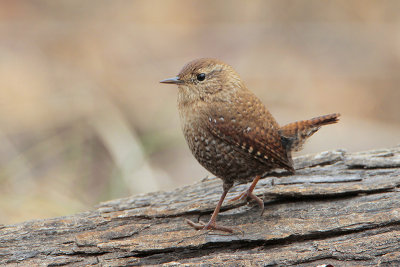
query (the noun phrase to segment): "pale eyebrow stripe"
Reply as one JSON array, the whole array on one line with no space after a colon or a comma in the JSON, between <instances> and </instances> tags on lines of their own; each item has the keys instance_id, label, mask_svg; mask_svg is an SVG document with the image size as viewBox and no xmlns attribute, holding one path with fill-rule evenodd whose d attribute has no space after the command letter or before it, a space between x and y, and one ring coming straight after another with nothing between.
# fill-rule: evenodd
<instances>
[{"instance_id":1,"label":"pale eyebrow stripe","mask_svg":"<svg viewBox=\"0 0 400 267\"><path fill-rule=\"evenodd\" d=\"M219 65L216 65L208 74L209 76L213 76L214 73L219 72L223 70L223 67Z\"/></svg>"}]
</instances>

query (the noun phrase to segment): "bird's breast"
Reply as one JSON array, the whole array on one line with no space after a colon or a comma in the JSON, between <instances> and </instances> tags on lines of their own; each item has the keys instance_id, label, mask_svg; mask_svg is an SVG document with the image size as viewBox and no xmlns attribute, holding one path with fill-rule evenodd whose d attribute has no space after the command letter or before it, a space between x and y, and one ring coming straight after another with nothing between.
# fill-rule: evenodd
<instances>
[{"instance_id":1,"label":"bird's breast","mask_svg":"<svg viewBox=\"0 0 400 267\"><path fill-rule=\"evenodd\" d=\"M252 178L256 175L260 175L272 168L259 162L250 155L246 155L237 147L214 135L207 126L209 118L205 107L200 104L185 107L180 109L180 115L183 133L189 147L192 153L199 163L209 171L215 175L221 178L226 182L233 182L239 180L248 180ZM226 115L227 119L230 116ZM223 116L218 117L222 118Z\"/></svg>"}]
</instances>

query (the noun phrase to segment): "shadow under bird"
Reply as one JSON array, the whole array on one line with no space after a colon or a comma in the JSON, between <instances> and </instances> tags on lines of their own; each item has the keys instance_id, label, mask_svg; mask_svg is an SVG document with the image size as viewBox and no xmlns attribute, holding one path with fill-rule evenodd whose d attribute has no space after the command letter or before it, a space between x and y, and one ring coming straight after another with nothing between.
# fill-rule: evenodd
<instances>
[{"instance_id":1,"label":"shadow under bird","mask_svg":"<svg viewBox=\"0 0 400 267\"><path fill-rule=\"evenodd\" d=\"M245 199L254 199L264 211L264 201L252 193L260 177L276 169L285 169L293 175L294 171L291 152L300 150L305 140L317 131L321 126L338 122L340 114L336 113L280 126L260 100L247 88L232 67L216 59L203 58L192 61L185 65L177 77L162 80L161 83L174 84L178 85L178 106L183 133L191 151L200 164L223 181L223 192L217 205L208 223L187 221L187 223L196 229L212 229L233 232L231 228L217 224L216 219L223 202L229 190L233 186L234 182L253 181L247 190L232 200Z\"/></svg>"}]
</instances>

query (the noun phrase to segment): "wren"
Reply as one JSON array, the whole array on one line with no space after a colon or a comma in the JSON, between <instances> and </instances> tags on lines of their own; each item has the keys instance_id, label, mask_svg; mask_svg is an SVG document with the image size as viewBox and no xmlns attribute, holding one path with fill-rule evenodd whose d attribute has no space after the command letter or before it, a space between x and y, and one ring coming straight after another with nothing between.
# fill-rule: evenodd
<instances>
[{"instance_id":1,"label":"wren","mask_svg":"<svg viewBox=\"0 0 400 267\"><path fill-rule=\"evenodd\" d=\"M196 229L211 229L232 232L232 229L216 223L216 219L223 202L229 190L236 182L253 181L248 190L232 200L245 199L254 199L264 211L264 202L252 192L260 178L275 169L285 169L292 175L295 171L293 165L291 152L300 150L305 140L317 131L321 126L338 122L339 114L337 113L318 117L308 120L300 121L281 126L276 121L264 105L245 85L232 67L216 59L201 58L190 62L183 67L178 76L160 81L161 83L174 84L178 85L178 106L183 133L191 151L200 164L223 181L223 192L217 205L208 223L187 221L187 223Z\"/></svg>"}]
</instances>

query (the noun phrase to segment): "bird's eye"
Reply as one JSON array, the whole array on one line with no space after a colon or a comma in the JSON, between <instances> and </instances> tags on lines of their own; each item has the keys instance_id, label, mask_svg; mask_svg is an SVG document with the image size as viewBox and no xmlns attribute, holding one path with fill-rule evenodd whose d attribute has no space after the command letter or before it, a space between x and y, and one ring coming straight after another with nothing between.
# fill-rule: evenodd
<instances>
[{"instance_id":1,"label":"bird's eye","mask_svg":"<svg viewBox=\"0 0 400 267\"><path fill-rule=\"evenodd\" d=\"M203 81L205 78L206 77L205 73L201 73L197 75L197 80L199 81Z\"/></svg>"}]
</instances>

